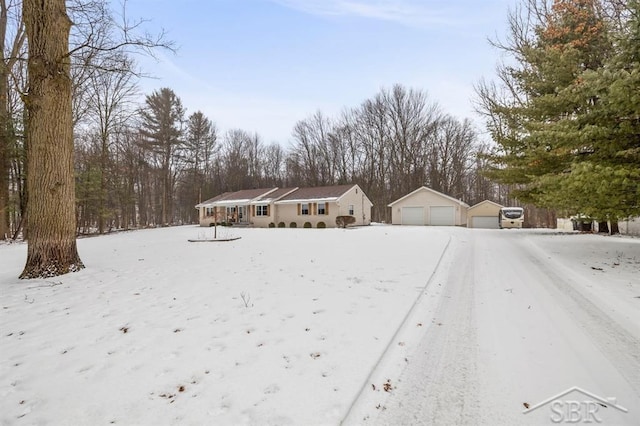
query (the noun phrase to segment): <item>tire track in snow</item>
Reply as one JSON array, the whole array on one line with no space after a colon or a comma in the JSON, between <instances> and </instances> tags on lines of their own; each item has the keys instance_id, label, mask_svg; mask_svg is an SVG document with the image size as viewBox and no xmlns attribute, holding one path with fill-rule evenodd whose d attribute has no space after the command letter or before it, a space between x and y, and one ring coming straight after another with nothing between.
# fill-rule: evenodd
<instances>
[{"instance_id":1,"label":"tire track in snow","mask_svg":"<svg viewBox=\"0 0 640 426\"><path fill-rule=\"evenodd\" d=\"M461 230L453 229L447 246L426 286L387 347L376 367L371 373L342 423L351 424L474 424L478 405L467 395L475 395L477 386L476 359L476 331L474 323L473 261L465 268L456 267L456 259L472 256L473 234L466 234ZM390 380L391 388L389 393L379 388L385 380ZM379 386L373 390L372 384Z\"/></svg>"},{"instance_id":2,"label":"tire track in snow","mask_svg":"<svg viewBox=\"0 0 640 426\"><path fill-rule=\"evenodd\" d=\"M556 301L561 302L566 312L574 318L576 323L581 324L586 333L590 336L591 340L610 361L620 374L629 384L637 395L640 395L640 340L622 327L606 313L580 291L578 286L565 274L561 274L557 272L561 265L553 264L553 268L548 268L552 263L541 249L528 239L529 246L533 249L527 250L529 254L529 261L536 265L549 279L541 282L546 289L553 294Z\"/></svg>"},{"instance_id":3,"label":"tire track in snow","mask_svg":"<svg viewBox=\"0 0 640 426\"><path fill-rule=\"evenodd\" d=\"M371 424L444 424L449 425L476 424L478 408L477 395L478 386L477 367L477 332L475 322L475 304L474 289L475 261L474 257L475 235L461 230L453 230L454 243L451 252L433 282L432 289L436 286L442 290L437 305L431 312L432 322L410 357L397 385ZM463 268L460 264L459 259L467 259Z\"/></svg>"},{"instance_id":4,"label":"tire track in snow","mask_svg":"<svg viewBox=\"0 0 640 426\"><path fill-rule=\"evenodd\" d=\"M420 291L416 299L383 351L352 402L340 424L360 424L371 416L375 409L378 400L386 398L387 394L380 396L382 382L390 377L398 377L405 366L405 355L412 346L406 342L417 342L423 334L427 324L421 312L430 301L425 300L427 295L432 296L430 291L439 276L449 269L451 260L450 249L452 240L450 236L435 267L424 286ZM374 389L375 383L379 384L380 388ZM418 322L421 330L416 330ZM368 390L373 390L375 394L371 394Z\"/></svg>"}]
</instances>

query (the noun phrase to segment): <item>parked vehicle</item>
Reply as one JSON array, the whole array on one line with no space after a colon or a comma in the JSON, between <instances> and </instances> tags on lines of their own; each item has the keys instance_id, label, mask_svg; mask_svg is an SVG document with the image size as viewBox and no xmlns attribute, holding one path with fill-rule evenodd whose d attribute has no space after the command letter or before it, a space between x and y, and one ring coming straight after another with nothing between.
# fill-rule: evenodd
<instances>
[{"instance_id":1,"label":"parked vehicle","mask_svg":"<svg viewBox=\"0 0 640 426\"><path fill-rule=\"evenodd\" d=\"M500 229L507 228L522 228L524 220L524 209L520 207L504 207L500 209L499 216L499 225Z\"/></svg>"}]
</instances>

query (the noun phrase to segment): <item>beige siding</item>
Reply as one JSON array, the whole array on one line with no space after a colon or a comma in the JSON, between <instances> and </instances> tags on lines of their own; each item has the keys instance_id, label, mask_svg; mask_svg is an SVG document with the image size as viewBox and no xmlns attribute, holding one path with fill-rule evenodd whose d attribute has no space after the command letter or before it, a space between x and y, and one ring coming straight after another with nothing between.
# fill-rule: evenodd
<instances>
[{"instance_id":1,"label":"beige siding","mask_svg":"<svg viewBox=\"0 0 640 426\"><path fill-rule=\"evenodd\" d=\"M268 227L271 222L277 227L278 223L283 222L288 229L291 223L295 222L298 228L302 228L307 221L316 229L319 222L324 222L325 227L336 227L336 217L342 215L349 215L349 205L353 206L353 215L356 219L355 225L369 225L371 221L371 210L372 204L359 186L355 185L344 194L336 201L325 202L325 214L318 214L318 200L310 200L304 203L309 205L308 214L302 216L300 207L303 202L297 202L293 201L280 203L276 202L269 204L267 216L256 216L257 204L247 206L248 222L256 227ZM200 210L200 226L209 226L213 221L213 217L206 217L206 206L198 209Z\"/></svg>"},{"instance_id":2,"label":"beige siding","mask_svg":"<svg viewBox=\"0 0 640 426\"><path fill-rule=\"evenodd\" d=\"M267 210L268 216L258 216L254 213L257 211L257 205L252 205L251 207L252 213L249 221L253 226L258 227L268 227L270 223L274 223L274 225L278 225L275 221L274 212L275 210L273 204L267 204ZM259 205L264 205L263 203Z\"/></svg>"},{"instance_id":3,"label":"beige siding","mask_svg":"<svg viewBox=\"0 0 640 426\"><path fill-rule=\"evenodd\" d=\"M335 227L336 221L335 216L327 215L328 214L322 215L317 214L317 205L314 209L313 202L309 202L309 214L301 214L298 205L303 203L290 203L276 204L276 208L278 213L276 225L280 222L284 222L285 226L288 228L291 222L295 222L298 228L302 228L305 222L309 222L313 228L317 228L319 222L324 222L327 228ZM335 203L330 203L329 211L335 208Z\"/></svg>"},{"instance_id":4,"label":"beige siding","mask_svg":"<svg viewBox=\"0 0 640 426\"><path fill-rule=\"evenodd\" d=\"M472 217L477 216L486 216L497 217L502 206L486 201L484 201L473 206L468 209L467 218L467 223L469 227L471 227Z\"/></svg>"},{"instance_id":5,"label":"beige siding","mask_svg":"<svg viewBox=\"0 0 640 426\"><path fill-rule=\"evenodd\" d=\"M454 221L456 226L466 226L467 212L467 207L447 198L427 190L421 190L397 202L391 207L392 211L392 223L397 225L402 224L402 207L424 207L425 215L425 224L430 224L430 207L443 206L454 206Z\"/></svg>"},{"instance_id":6,"label":"beige siding","mask_svg":"<svg viewBox=\"0 0 640 426\"><path fill-rule=\"evenodd\" d=\"M287 228L291 222L295 222L298 228L303 227L305 222L309 222L313 228L316 228L319 222L324 222L326 226L330 228L336 226L336 216L349 215L349 206L353 206L353 215L356 219L355 225L369 225L371 221L371 208L372 204L359 187L354 187L336 201L326 202L325 215L318 214L317 201L309 201L309 214L305 215L301 214L300 203L276 203L277 215L277 222L284 222Z\"/></svg>"},{"instance_id":7,"label":"beige siding","mask_svg":"<svg viewBox=\"0 0 640 426\"><path fill-rule=\"evenodd\" d=\"M355 225L359 226L371 224L371 213L372 203L357 184L352 188L339 199L337 207L340 211L336 213L330 209L330 213L333 218L333 226L335 226L335 217L345 215L349 215L349 206L353 204L354 210L353 215L356 219Z\"/></svg>"},{"instance_id":8,"label":"beige siding","mask_svg":"<svg viewBox=\"0 0 640 426\"><path fill-rule=\"evenodd\" d=\"M285 226L288 228L291 222L295 222L297 225L297 227L302 227L304 223L312 216L308 215L304 215L298 214L299 210L298 203L289 203L287 204L276 204L277 216L277 220L276 225L280 222L284 222Z\"/></svg>"},{"instance_id":9,"label":"beige siding","mask_svg":"<svg viewBox=\"0 0 640 426\"><path fill-rule=\"evenodd\" d=\"M298 228L303 227L305 222L309 222L313 228L316 228L319 222L324 222L327 227L336 227L335 220L337 215L335 212L339 210L339 209L335 202L329 202L328 214L322 215L317 214L317 206L313 215L314 209L310 202L309 214L305 215L299 214L298 203L291 203L277 204L278 222L284 222L287 228L289 227L291 222L295 222Z\"/></svg>"}]
</instances>

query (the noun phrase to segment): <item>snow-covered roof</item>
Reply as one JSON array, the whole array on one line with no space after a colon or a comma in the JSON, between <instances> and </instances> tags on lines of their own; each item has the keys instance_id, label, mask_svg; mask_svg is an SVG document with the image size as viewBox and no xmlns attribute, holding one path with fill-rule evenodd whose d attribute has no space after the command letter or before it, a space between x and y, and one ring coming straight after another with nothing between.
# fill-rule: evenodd
<instances>
[{"instance_id":1,"label":"snow-covered roof","mask_svg":"<svg viewBox=\"0 0 640 426\"><path fill-rule=\"evenodd\" d=\"M333 202L337 201L340 197L328 197L324 198L315 198L309 199L311 198L290 199L278 201L277 200L276 204L289 204L304 203L308 203L309 201L318 202Z\"/></svg>"},{"instance_id":2,"label":"snow-covered roof","mask_svg":"<svg viewBox=\"0 0 640 426\"><path fill-rule=\"evenodd\" d=\"M318 187L311 187L299 188L280 199L277 203L293 203L315 201L313 202L336 201L355 186L354 184L349 184L347 185L324 186Z\"/></svg>"},{"instance_id":3,"label":"snow-covered roof","mask_svg":"<svg viewBox=\"0 0 640 426\"><path fill-rule=\"evenodd\" d=\"M316 187L274 188L244 190L233 192L224 193L199 204L195 206L196 208L220 206L253 205L275 203L282 204L312 202L333 202L337 201L346 193L358 185L352 184L342 185Z\"/></svg>"},{"instance_id":4,"label":"snow-covered roof","mask_svg":"<svg viewBox=\"0 0 640 426\"><path fill-rule=\"evenodd\" d=\"M229 206L247 204L253 200L263 197L272 193L279 188L273 187L274 188L250 189L231 192L227 192L217 196L195 206L195 208L221 206Z\"/></svg>"},{"instance_id":5,"label":"snow-covered roof","mask_svg":"<svg viewBox=\"0 0 640 426\"><path fill-rule=\"evenodd\" d=\"M294 191L298 189L297 187L293 188L279 188L274 191L269 193L265 196L253 200L250 204L256 205L261 204L268 204L272 202L276 201Z\"/></svg>"}]
</instances>

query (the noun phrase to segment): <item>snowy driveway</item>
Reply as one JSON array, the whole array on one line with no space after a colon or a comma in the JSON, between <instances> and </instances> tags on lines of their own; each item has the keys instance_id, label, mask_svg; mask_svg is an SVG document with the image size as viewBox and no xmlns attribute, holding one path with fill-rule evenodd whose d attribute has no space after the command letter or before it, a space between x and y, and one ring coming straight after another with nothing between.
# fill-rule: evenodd
<instances>
[{"instance_id":1,"label":"snowy driveway","mask_svg":"<svg viewBox=\"0 0 640 426\"><path fill-rule=\"evenodd\" d=\"M79 251L88 269L54 279L23 281L17 279L26 257L26 244L0 245L0 424L242 425L435 424L550 424L553 413L547 405L525 415L522 411L575 386L605 398L613 396L628 413L598 405L596 416L606 424L639 424L640 414L640 239L554 233L546 230L478 230L442 227L373 226L354 229L219 229L243 238L229 243L190 243L186 240L208 237L212 230L187 226L131 232L79 240ZM580 401L580 394L565 397Z\"/></svg>"},{"instance_id":2,"label":"snowy driveway","mask_svg":"<svg viewBox=\"0 0 640 426\"><path fill-rule=\"evenodd\" d=\"M388 380L391 392L366 387L344 423L349 424L488 424L549 424L571 420L576 424L587 420L609 424L640 424L640 241L635 239L586 235L560 235L547 231L469 230L455 229L448 253L405 329L416 323L430 324L421 334L405 332L402 353L393 345L378 369L371 376L372 382ZM629 410L627 414L604 404L591 404L591 414L583 401L592 399L574 391L564 396L553 408L548 404L526 414L524 410L575 386L601 397L616 397L619 405ZM580 403L570 408L568 401Z\"/></svg>"}]
</instances>

